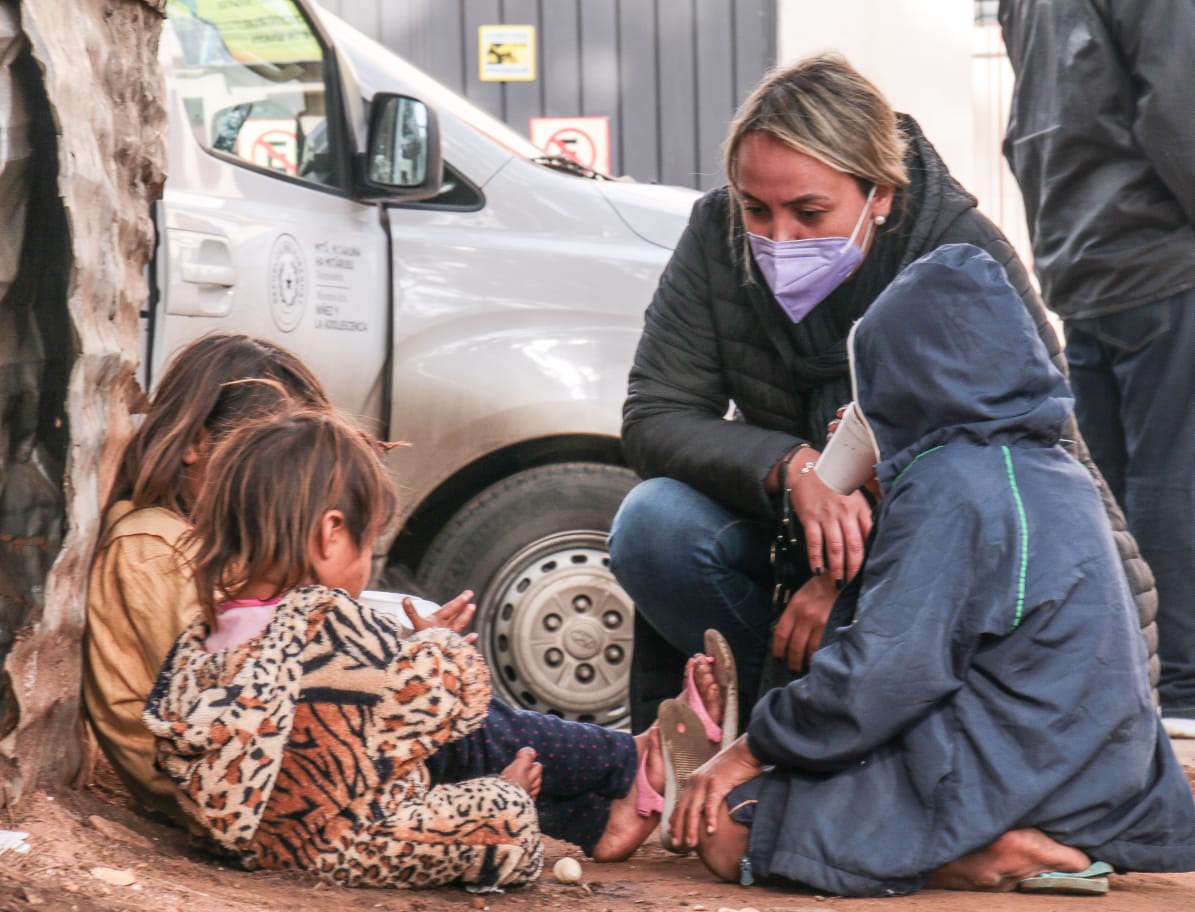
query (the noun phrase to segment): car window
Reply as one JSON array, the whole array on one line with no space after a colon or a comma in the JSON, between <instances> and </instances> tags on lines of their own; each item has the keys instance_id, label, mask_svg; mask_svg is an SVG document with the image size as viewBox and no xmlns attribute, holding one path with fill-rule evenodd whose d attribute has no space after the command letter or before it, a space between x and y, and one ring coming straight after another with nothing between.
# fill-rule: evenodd
<instances>
[{"instance_id":1,"label":"car window","mask_svg":"<svg viewBox=\"0 0 1195 912\"><path fill-rule=\"evenodd\" d=\"M179 58L171 66L174 87L181 95L191 126L199 142L209 150L233 157L248 165L319 184L337 184L342 169L338 168L328 117L325 54L315 32L292 0L168 0L167 13L176 38Z\"/></svg>"}]
</instances>

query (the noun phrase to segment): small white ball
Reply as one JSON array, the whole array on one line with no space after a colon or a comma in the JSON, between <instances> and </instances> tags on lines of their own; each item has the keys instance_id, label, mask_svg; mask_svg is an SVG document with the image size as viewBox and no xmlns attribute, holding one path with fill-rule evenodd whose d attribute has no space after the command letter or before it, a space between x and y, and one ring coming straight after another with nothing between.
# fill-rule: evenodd
<instances>
[{"instance_id":1,"label":"small white ball","mask_svg":"<svg viewBox=\"0 0 1195 912\"><path fill-rule=\"evenodd\" d=\"M553 873L556 880L562 883L575 883L580 881L582 876L582 868L578 861L571 857L563 857L556 862L553 869Z\"/></svg>"}]
</instances>

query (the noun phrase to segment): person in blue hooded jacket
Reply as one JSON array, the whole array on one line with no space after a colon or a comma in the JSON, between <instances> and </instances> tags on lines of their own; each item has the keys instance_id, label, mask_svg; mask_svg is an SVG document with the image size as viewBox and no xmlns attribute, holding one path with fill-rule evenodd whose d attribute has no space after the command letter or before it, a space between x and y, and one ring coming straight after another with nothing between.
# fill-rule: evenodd
<instances>
[{"instance_id":1,"label":"person in blue hooded jacket","mask_svg":"<svg viewBox=\"0 0 1195 912\"><path fill-rule=\"evenodd\" d=\"M745 735L692 774L670 823L674 840L696 846L707 866L725 879L775 878L842 895L904 894L922 888L1107 890L1106 872L1195 870L1195 803L1151 701L1135 610L1092 477L1060 445L1060 431L1072 410L1072 396L999 264L977 247L958 243L940 248L906 267L858 322L850 352L856 404L875 436L882 496L868 556L859 575L834 606L826 636L804 676L767 694L756 707Z\"/></svg>"}]
</instances>

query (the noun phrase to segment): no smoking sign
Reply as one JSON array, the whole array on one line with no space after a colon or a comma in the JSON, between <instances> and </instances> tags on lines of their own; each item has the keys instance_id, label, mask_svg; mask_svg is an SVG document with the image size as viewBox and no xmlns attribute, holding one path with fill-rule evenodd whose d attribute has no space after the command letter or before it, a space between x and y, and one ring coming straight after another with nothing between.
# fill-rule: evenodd
<instances>
[{"instance_id":1,"label":"no smoking sign","mask_svg":"<svg viewBox=\"0 0 1195 912\"><path fill-rule=\"evenodd\" d=\"M610 173L610 139L609 118L593 116L589 117L549 118L532 118L530 122L530 136L532 143L544 150L546 154L563 156L602 173Z\"/></svg>"}]
</instances>

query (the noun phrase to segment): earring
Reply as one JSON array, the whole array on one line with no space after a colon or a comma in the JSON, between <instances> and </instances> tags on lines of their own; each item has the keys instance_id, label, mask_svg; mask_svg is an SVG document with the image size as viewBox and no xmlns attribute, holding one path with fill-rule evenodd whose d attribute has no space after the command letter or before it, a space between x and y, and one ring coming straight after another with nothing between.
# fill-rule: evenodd
<instances>
[{"instance_id":1,"label":"earring","mask_svg":"<svg viewBox=\"0 0 1195 912\"><path fill-rule=\"evenodd\" d=\"M886 223L886 217L882 215L874 217L874 223L877 227L882 226Z\"/></svg>"}]
</instances>

